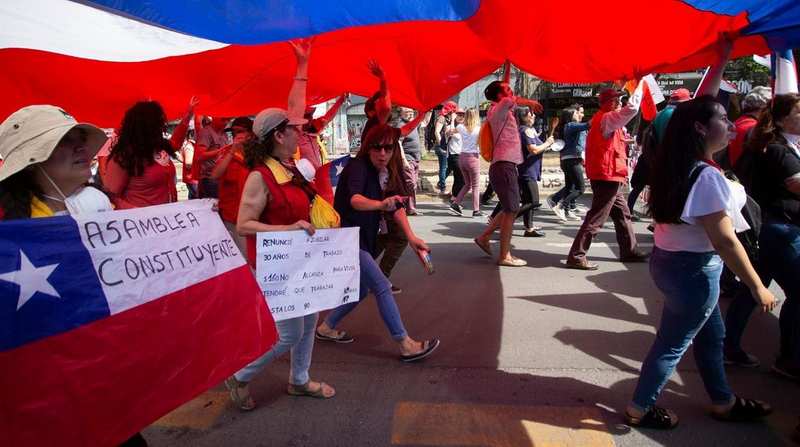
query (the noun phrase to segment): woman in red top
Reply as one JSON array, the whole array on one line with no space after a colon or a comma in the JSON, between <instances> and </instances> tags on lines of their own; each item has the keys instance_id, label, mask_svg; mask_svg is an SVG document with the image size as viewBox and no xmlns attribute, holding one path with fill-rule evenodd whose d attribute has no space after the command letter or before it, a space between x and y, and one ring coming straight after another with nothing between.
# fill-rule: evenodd
<instances>
[{"instance_id":1,"label":"woman in red top","mask_svg":"<svg viewBox=\"0 0 800 447\"><path fill-rule=\"evenodd\" d=\"M111 195L116 209L128 209L168 203L177 201L177 194L175 182L176 170L171 158L180 149L188 128L188 124L198 100L192 97L186 114L174 131L171 140L166 140L163 135L166 125L166 116L160 104L154 101L146 101L138 102L126 112L121 125L117 142L111 150L103 182L106 189Z\"/></svg>"},{"instance_id":2,"label":"woman in red top","mask_svg":"<svg viewBox=\"0 0 800 447\"><path fill-rule=\"evenodd\" d=\"M255 235L259 232L303 230L313 235L315 230L310 221L310 187L292 164L292 156L296 149L301 125L307 123L303 117L307 76L307 61L310 48L310 39L292 43L297 61L297 70L289 99L289 111L269 107L256 116L253 126L255 138L245 145L245 162L252 170L247 177L241 199L238 215L237 230L248 239L248 257L251 267L255 268ZM314 331L318 317L317 312L307 315L275 322L280 339L269 351L227 379L225 383L235 404L242 410L252 410L255 404L250 394L248 384L257 373L278 356L291 350L290 374L287 392L291 395L308 396L327 399L335 396L335 390L327 384L310 380L308 371L310 366L314 340Z\"/></svg>"},{"instance_id":3,"label":"woman in red top","mask_svg":"<svg viewBox=\"0 0 800 447\"><path fill-rule=\"evenodd\" d=\"M245 165L243 146L248 142L255 138L252 119L243 116L235 118L232 123L230 129L233 135L233 142L221 149L210 178L218 183L218 208L224 224L242 253L247 254L245 238L238 234L236 227L240 199L246 179L251 170Z\"/></svg>"}]
</instances>

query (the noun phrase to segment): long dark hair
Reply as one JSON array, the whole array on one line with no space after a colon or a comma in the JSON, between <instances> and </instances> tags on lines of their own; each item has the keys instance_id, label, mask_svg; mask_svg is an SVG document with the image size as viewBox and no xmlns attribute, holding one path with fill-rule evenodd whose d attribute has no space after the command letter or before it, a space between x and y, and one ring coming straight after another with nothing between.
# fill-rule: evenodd
<instances>
[{"instance_id":1,"label":"long dark hair","mask_svg":"<svg viewBox=\"0 0 800 447\"><path fill-rule=\"evenodd\" d=\"M389 178L386 190L399 192L403 195L410 194L403 178L403 162L401 157L399 141L399 134L398 129L389 126L385 124L379 124L372 127L367 133L362 140L362 144L356 157L364 159L367 163L371 163L369 159L369 153L373 145L378 144L387 139L391 138L393 147L392 154L387 166Z\"/></svg>"},{"instance_id":2,"label":"long dark hair","mask_svg":"<svg viewBox=\"0 0 800 447\"><path fill-rule=\"evenodd\" d=\"M31 218L31 203L34 196L43 201L43 197L41 189L35 180L33 171L30 169L23 169L0 182L0 208L3 214L3 220Z\"/></svg>"},{"instance_id":3,"label":"long dark hair","mask_svg":"<svg viewBox=\"0 0 800 447\"><path fill-rule=\"evenodd\" d=\"M154 163L154 155L164 150L171 156L175 156L175 151L163 135L166 125L166 116L161 105L155 101L140 101L127 110L120 126L119 136L111 151L110 157L124 169L129 176L142 176L145 167Z\"/></svg>"},{"instance_id":4,"label":"long dark hair","mask_svg":"<svg viewBox=\"0 0 800 447\"><path fill-rule=\"evenodd\" d=\"M656 147L652 165L658 168L650 171L650 188L649 211L656 222L665 223L680 223L680 217L690 190L690 177L692 169L698 161L704 159L705 145L703 137L695 128L696 122L706 125L715 113L718 103L713 96L705 95L677 105L668 123L662 143Z\"/></svg>"},{"instance_id":5,"label":"long dark hair","mask_svg":"<svg viewBox=\"0 0 800 447\"><path fill-rule=\"evenodd\" d=\"M276 132L285 130L288 124L288 119L286 119L268 132L263 138L254 137L247 140L243 146L243 156L245 164L251 170L265 162L267 157L272 156L275 146L274 136Z\"/></svg>"},{"instance_id":6,"label":"long dark hair","mask_svg":"<svg viewBox=\"0 0 800 447\"><path fill-rule=\"evenodd\" d=\"M562 110L560 115L559 122L554 132L555 138L563 140L565 139L564 131L565 127L568 123L574 122L574 114L576 113L577 109L571 106Z\"/></svg>"},{"instance_id":7,"label":"long dark hair","mask_svg":"<svg viewBox=\"0 0 800 447\"><path fill-rule=\"evenodd\" d=\"M800 102L800 95L793 93L774 96L772 106L764 110L761 114L758 123L754 129L751 137L745 145L746 151L763 152L769 144L775 142L778 137L781 130L777 123L790 114L797 103Z\"/></svg>"}]
</instances>

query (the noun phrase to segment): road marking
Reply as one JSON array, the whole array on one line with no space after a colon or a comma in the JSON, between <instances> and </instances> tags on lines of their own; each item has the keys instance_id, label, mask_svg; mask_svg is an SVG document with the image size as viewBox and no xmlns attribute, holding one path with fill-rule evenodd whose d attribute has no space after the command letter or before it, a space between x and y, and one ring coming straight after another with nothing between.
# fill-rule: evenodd
<instances>
[{"instance_id":1,"label":"road marking","mask_svg":"<svg viewBox=\"0 0 800 447\"><path fill-rule=\"evenodd\" d=\"M567 248L571 247L573 243L571 242L559 243L549 242L545 244L548 246L563 248ZM613 243L595 242L597 243L592 243L592 247L604 247L608 248L613 247L619 247L618 243ZM651 247L654 245L651 243L637 243L637 247Z\"/></svg>"},{"instance_id":2,"label":"road marking","mask_svg":"<svg viewBox=\"0 0 800 447\"><path fill-rule=\"evenodd\" d=\"M598 408L585 406L580 407L490 405L479 405L444 403L400 402L395 407L392 429L392 445L405 445L448 446L452 445L502 447L535 446L594 446L611 447L615 445Z\"/></svg>"},{"instance_id":3,"label":"road marking","mask_svg":"<svg viewBox=\"0 0 800 447\"><path fill-rule=\"evenodd\" d=\"M209 391L204 393L159 419L153 425L161 427L184 427L201 430L210 428L227 407L229 398L227 392L221 392Z\"/></svg>"}]
</instances>

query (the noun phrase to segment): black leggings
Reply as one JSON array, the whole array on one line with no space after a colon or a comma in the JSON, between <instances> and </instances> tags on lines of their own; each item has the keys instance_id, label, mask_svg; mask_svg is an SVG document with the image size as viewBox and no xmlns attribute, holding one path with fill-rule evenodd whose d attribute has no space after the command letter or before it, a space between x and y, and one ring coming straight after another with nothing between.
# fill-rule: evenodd
<instances>
[{"instance_id":1,"label":"black leggings","mask_svg":"<svg viewBox=\"0 0 800 447\"><path fill-rule=\"evenodd\" d=\"M552 196L552 200L557 203L561 203L564 209L568 209L573 206L577 198L581 196L585 191L584 174L583 170L582 159L578 158L560 160L560 165L564 175L565 181L565 185L562 189L558 191Z\"/></svg>"},{"instance_id":2,"label":"black leggings","mask_svg":"<svg viewBox=\"0 0 800 447\"><path fill-rule=\"evenodd\" d=\"M516 218L522 216L526 230L533 228L532 223L535 210L541 206L538 185L536 181L531 179L519 177L519 184L521 195L522 205L517 213ZM501 205L498 203L490 216L494 218L502 209Z\"/></svg>"}]
</instances>

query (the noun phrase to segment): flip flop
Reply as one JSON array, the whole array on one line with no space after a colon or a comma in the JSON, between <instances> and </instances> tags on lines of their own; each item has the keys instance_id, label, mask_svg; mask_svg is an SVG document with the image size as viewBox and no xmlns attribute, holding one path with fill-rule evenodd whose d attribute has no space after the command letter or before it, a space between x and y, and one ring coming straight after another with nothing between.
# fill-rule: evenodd
<instances>
[{"instance_id":1,"label":"flip flop","mask_svg":"<svg viewBox=\"0 0 800 447\"><path fill-rule=\"evenodd\" d=\"M344 331L339 332L338 336L330 336L324 335L315 330L315 337L317 340L335 342L335 343L344 344L352 343L355 339Z\"/></svg>"},{"instance_id":2,"label":"flip flop","mask_svg":"<svg viewBox=\"0 0 800 447\"><path fill-rule=\"evenodd\" d=\"M440 344L440 340L436 338L432 339L424 342L425 348L420 352L414 354L406 355L401 355L400 360L407 363L418 361L424 359L436 350Z\"/></svg>"},{"instance_id":3,"label":"flip flop","mask_svg":"<svg viewBox=\"0 0 800 447\"><path fill-rule=\"evenodd\" d=\"M476 245L478 245L481 250L485 252L488 256L493 257L493 255L491 251L488 243L485 245L481 244L481 243L478 238L474 238L473 241L474 241Z\"/></svg>"},{"instance_id":4,"label":"flip flop","mask_svg":"<svg viewBox=\"0 0 800 447\"><path fill-rule=\"evenodd\" d=\"M312 391L309 387L310 381L303 385L297 385L289 383L287 386L287 394L294 396L305 396L320 399L327 399L331 398L335 396L335 389L332 395L326 396L324 392L324 388L327 387L332 390L334 389L324 382L319 382L319 388Z\"/></svg>"},{"instance_id":5,"label":"flip flop","mask_svg":"<svg viewBox=\"0 0 800 447\"><path fill-rule=\"evenodd\" d=\"M519 267L525 266L528 264L525 260L518 258L513 257L512 259L505 259L496 263L500 266Z\"/></svg>"}]
</instances>

